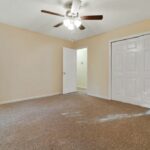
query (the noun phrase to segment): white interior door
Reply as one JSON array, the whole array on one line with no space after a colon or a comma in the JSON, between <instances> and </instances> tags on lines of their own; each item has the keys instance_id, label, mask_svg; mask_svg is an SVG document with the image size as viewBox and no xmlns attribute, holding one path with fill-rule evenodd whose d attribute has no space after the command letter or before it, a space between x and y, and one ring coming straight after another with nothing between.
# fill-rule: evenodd
<instances>
[{"instance_id":1,"label":"white interior door","mask_svg":"<svg viewBox=\"0 0 150 150\"><path fill-rule=\"evenodd\" d=\"M78 91L76 89L77 76L76 65L76 50L68 48L63 48L63 94L74 92Z\"/></svg>"}]
</instances>

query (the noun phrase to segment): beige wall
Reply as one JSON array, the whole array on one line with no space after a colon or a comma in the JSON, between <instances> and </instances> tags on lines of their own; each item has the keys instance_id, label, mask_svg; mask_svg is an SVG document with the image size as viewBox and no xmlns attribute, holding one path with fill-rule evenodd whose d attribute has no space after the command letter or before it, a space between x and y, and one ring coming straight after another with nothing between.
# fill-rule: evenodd
<instances>
[{"instance_id":1,"label":"beige wall","mask_svg":"<svg viewBox=\"0 0 150 150\"><path fill-rule=\"evenodd\" d=\"M49 95L62 92L62 47L66 47L83 48L88 47L88 88L89 94L104 97L108 97L108 90L109 68L109 50L108 45L109 41L118 38L144 32L150 31L150 20L149 20L134 24L106 33L93 37L78 41L74 43L56 38L50 37L40 34L20 29L2 24L0 24L0 103L5 102L11 100L22 99L30 97Z\"/></svg>"},{"instance_id":2,"label":"beige wall","mask_svg":"<svg viewBox=\"0 0 150 150\"><path fill-rule=\"evenodd\" d=\"M62 50L63 46L72 47L72 42L67 41L56 38L49 37L44 35L20 29L2 24L0 24L0 103L6 101L20 99L37 96L52 95L50 94L60 93L62 90Z\"/></svg>"},{"instance_id":3,"label":"beige wall","mask_svg":"<svg viewBox=\"0 0 150 150\"><path fill-rule=\"evenodd\" d=\"M127 36L145 32L150 32L150 20L146 20L146 21L141 22L117 29L100 35L82 40L76 42L74 46L77 48L88 47L88 90L89 94L102 97L108 97L108 93L109 69L109 41Z\"/></svg>"}]
</instances>

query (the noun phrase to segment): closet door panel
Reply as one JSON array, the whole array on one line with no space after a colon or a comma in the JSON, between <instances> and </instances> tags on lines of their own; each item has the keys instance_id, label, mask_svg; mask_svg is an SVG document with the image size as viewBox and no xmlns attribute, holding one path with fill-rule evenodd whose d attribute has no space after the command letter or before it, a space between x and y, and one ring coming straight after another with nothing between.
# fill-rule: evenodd
<instances>
[{"instance_id":1,"label":"closet door panel","mask_svg":"<svg viewBox=\"0 0 150 150\"><path fill-rule=\"evenodd\" d=\"M147 35L139 37L130 39L122 41L119 41L112 44L112 99L121 101L138 105L150 107L150 35Z\"/></svg>"},{"instance_id":2,"label":"closet door panel","mask_svg":"<svg viewBox=\"0 0 150 150\"><path fill-rule=\"evenodd\" d=\"M113 43L112 48L112 99L116 100L120 100L121 101L123 99L124 95L124 81L123 77L124 71L124 54L125 46L125 42L116 42L118 43Z\"/></svg>"},{"instance_id":3,"label":"closet door panel","mask_svg":"<svg viewBox=\"0 0 150 150\"><path fill-rule=\"evenodd\" d=\"M142 94L141 89L140 91L141 81L141 76L140 74L141 70L140 65L141 67L141 42L140 38L134 38L136 39L131 39L126 41L125 60L124 58L125 64L124 78L125 80L125 100L128 101L128 100L133 102L131 103L135 103L141 100Z\"/></svg>"},{"instance_id":4,"label":"closet door panel","mask_svg":"<svg viewBox=\"0 0 150 150\"><path fill-rule=\"evenodd\" d=\"M150 35L147 35L143 37L143 56L144 60L143 63L144 61L143 66L143 83L144 87L143 94L144 95L143 98L145 99L143 99L146 104L149 105L150 105Z\"/></svg>"},{"instance_id":5,"label":"closet door panel","mask_svg":"<svg viewBox=\"0 0 150 150\"><path fill-rule=\"evenodd\" d=\"M139 101L141 101L142 94L141 89L141 74L140 76L141 69L140 71L141 65L141 40L138 38L134 38L136 39L131 39L117 42L112 44L112 99L135 104L139 103Z\"/></svg>"}]
</instances>

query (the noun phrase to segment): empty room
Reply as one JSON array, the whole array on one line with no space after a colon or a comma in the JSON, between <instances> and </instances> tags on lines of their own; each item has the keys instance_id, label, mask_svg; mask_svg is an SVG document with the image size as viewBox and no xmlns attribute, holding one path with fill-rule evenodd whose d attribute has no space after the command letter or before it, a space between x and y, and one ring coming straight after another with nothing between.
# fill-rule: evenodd
<instances>
[{"instance_id":1,"label":"empty room","mask_svg":"<svg viewBox=\"0 0 150 150\"><path fill-rule=\"evenodd\" d=\"M150 0L64 0L0 0L0 150L150 150Z\"/></svg>"}]
</instances>

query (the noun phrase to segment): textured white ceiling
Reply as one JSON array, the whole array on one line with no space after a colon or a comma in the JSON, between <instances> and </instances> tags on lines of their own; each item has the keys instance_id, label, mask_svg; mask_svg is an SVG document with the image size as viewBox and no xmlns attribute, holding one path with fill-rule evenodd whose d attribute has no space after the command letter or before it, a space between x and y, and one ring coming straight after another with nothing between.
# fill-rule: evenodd
<instances>
[{"instance_id":1,"label":"textured white ceiling","mask_svg":"<svg viewBox=\"0 0 150 150\"><path fill-rule=\"evenodd\" d=\"M82 31L77 29L73 31L70 31L62 25L60 28L54 28L53 26L64 19L60 17L40 13L41 8L59 13L65 14L67 9L64 7L66 2L70 0L0 0L0 22L19 27L33 31L38 32L45 34L70 40L78 40L108 31L116 28L122 26L129 24L146 19L150 19L150 0L82 0L82 6L80 10L80 15L94 15L103 14L105 20L101 21L83 21L83 25L86 26L86 30Z\"/></svg>"}]
</instances>

